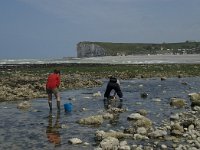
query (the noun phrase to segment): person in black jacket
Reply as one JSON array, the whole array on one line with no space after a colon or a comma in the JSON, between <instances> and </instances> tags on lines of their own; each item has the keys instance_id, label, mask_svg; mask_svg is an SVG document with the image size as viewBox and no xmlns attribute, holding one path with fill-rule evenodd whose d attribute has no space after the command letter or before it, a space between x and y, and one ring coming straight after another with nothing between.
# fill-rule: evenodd
<instances>
[{"instance_id":1,"label":"person in black jacket","mask_svg":"<svg viewBox=\"0 0 200 150\"><path fill-rule=\"evenodd\" d=\"M120 99L121 101L123 97L123 96L119 83L117 79L118 78L112 77L110 77L110 80L107 85L106 90L104 94L104 99L113 98L115 98L116 93ZM111 93L113 90L114 92L114 93L112 96Z\"/></svg>"},{"instance_id":2,"label":"person in black jacket","mask_svg":"<svg viewBox=\"0 0 200 150\"><path fill-rule=\"evenodd\" d=\"M119 80L118 82L117 78L113 77L110 77L110 79L107 85L106 90L104 94L104 105L105 109L109 109L112 106L120 108L122 108L123 95L121 90ZM115 99L116 95L117 94L120 99L120 102L119 103L115 103L118 101L112 101Z\"/></svg>"}]
</instances>

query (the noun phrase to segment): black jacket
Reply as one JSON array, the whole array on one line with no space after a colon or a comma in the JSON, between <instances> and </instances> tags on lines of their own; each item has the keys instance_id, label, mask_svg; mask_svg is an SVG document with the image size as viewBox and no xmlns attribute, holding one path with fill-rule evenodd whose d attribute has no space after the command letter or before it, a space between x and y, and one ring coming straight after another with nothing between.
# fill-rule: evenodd
<instances>
[{"instance_id":1,"label":"black jacket","mask_svg":"<svg viewBox=\"0 0 200 150\"><path fill-rule=\"evenodd\" d=\"M112 77L111 77L109 82L106 88L106 90L104 94L104 97L109 98L110 94L111 91L114 90L115 90L115 91L119 97L120 98L124 97L123 96L122 92L118 83L117 84L117 79Z\"/></svg>"}]
</instances>

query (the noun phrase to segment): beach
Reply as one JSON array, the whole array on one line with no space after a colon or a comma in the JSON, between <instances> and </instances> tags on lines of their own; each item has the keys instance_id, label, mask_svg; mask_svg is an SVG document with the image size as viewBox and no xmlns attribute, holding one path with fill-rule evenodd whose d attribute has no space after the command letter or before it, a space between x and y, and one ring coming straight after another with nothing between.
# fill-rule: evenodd
<instances>
[{"instance_id":1,"label":"beach","mask_svg":"<svg viewBox=\"0 0 200 150\"><path fill-rule=\"evenodd\" d=\"M196 63L168 63L164 64L160 63L150 64L114 64L84 63L52 63L50 64L12 64L2 65L0 71L1 78L0 82L1 86L1 102L0 117L4 120L0 123L1 143L1 149L42 149L64 149L83 150L94 149L99 150L103 147L116 147L119 149L139 149L143 150L148 149L199 149L200 137L200 123L199 116L200 109L198 105L192 106L191 95L200 93L200 64ZM61 96L61 111L57 113L56 103L53 99L53 112L49 114L45 85L48 74L52 72L56 68L61 69L61 84L60 88ZM124 96L122 107L118 108L117 101L109 103L112 107L108 108L103 99L103 95L110 75L118 77ZM71 102L73 107L71 112L65 112L63 105ZM27 104L24 107L20 104ZM72 139L76 139L75 144ZM113 146L111 141L115 141ZM87 122L89 117L90 122Z\"/></svg>"}]
</instances>

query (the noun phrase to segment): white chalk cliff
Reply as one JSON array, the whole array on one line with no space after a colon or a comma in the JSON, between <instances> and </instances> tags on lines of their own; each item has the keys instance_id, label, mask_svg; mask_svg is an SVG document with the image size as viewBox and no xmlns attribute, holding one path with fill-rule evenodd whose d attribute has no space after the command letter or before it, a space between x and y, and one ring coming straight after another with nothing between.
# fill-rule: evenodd
<instances>
[{"instance_id":1,"label":"white chalk cliff","mask_svg":"<svg viewBox=\"0 0 200 150\"><path fill-rule=\"evenodd\" d=\"M106 50L100 46L96 44L93 43L81 42L77 44L77 57L81 58L84 57L90 57L105 56L106 54Z\"/></svg>"}]
</instances>

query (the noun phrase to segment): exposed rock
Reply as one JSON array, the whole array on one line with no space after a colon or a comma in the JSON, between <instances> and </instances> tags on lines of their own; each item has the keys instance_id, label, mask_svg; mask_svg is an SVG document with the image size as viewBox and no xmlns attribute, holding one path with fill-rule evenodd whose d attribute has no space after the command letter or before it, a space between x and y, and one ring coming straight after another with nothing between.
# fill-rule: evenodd
<instances>
[{"instance_id":1,"label":"exposed rock","mask_svg":"<svg viewBox=\"0 0 200 150\"><path fill-rule=\"evenodd\" d=\"M110 113L106 113L104 114L103 115L103 119L113 119L114 117L114 115Z\"/></svg>"},{"instance_id":2,"label":"exposed rock","mask_svg":"<svg viewBox=\"0 0 200 150\"><path fill-rule=\"evenodd\" d=\"M200 93L190 93L189 96L191 101L191 105L192 107L196 106L200 106Z\"/></svg>"},{"instance_id":3,"label":"exposed rock","mask_svg":"<svg viewBox=\"0 0 200 150\"><path fill-rule=\"evenodd\" d=\"M145 117L136 121L132 121L132 126L137 127L145 127L146 129L150 129L152 125L152 124L151 120Z\"/></svg>"},{"instance_id":4,"label":"exposed rock","mask_svg":"<svg viewBox=\"0 0 200 150\"><path fill-rule=\"evenodd\" d=\"M176 124L171 125L171 129L174 130L179 130L180 132L184 132L183 126L182 126L178 123L174 123Z\"/></svg>"},{"instance_id":5,"label":"exposed rock","mask_svg":"<svg viewBox=\"0 0 200 150\"><path fill-rule=\"evenodd\" d=\"M112 107L108 109L107 112L112 113L121 113L125 111L125 109L114 107Z\"/></svg>"},{"instance_id":6,"label":"exposed rock","mask_svg":"<svg viewBox=\"0 0 200 150\"><path fill-rule=\"evenodd\" d=\"M172 130L171 133L172 136L182 136L184 134L178 130Z\"/></svg>"},{"instance_id":7,"label":"exposed rock","mask_svg":"<svg viewBox=\"0 0 200 150\"><path fill-rule=\"evenodd\" d=\"M81 144L83 142L79 139L77 138L73 138L68 141L69 143L74 145L75 144Z\"/></svg>"},{"instance_id":8,"label":"exposed rock","mask_svg":"<svg viewBox=\"0 0 200 150\"><path fill-rule=\"evenodd\" d=\"M134 135L133 139L138 140L148 140L149 138L147 136L139 134L134 134Z\"/></svg>"},{"instance_id":9,"label":"exposed rock","mask_svg":"<svg viewBox=\"0 0 200 150\"><path fill-rule=\"evenodd\" d=\"M161 77L161 81L163 81L167 79L167 77Z\"/></svg>"},{"instance_id":10,"label":"exposed rock","mask_svg":"<svg viewBox=\"0 0 200 150\"><path fill-rule=\"evenodd\" d=\"M116 138L112 137L108 137L104 139L100 142L100 147L104 150L118 150L119 144L119 140Z\"/></svg>"},{"instance_id":11,"label":"exposed rock","mask_svg":"<svg viewBox=\"0 0 200 150\"><path fill-rule=\"evenodd\" d=\"M178 123L171 125L171 135L175 136L179 136L183 135L184 130L183 126L182 126Z\"/></svg>"},{"instance_id":12,"label":"exposed rock","mask_svg":"<svg viewBox=\"0 0 200 150\"><path fill-rule=\"evenodd\" d=\"M161 99L159 98L153 98L152 101L157 102L161 102Z\"/></svg>"},{"instance_id":13,"label":"exposed rock","mask_svg":"<svg viewBox=\"0 0 200 150\"><path fill-rule=\"evenodd\" d=\"M142 93L141 94L141 98L147 98L148 94L149 93L144 92Z\"/></svg>"},{"instance_id":14,"label":"exposed rock","mask_svg":"<svg viewBox=\"0 0 200 150\"><path fill-rule=\"evenodd\" d=\"M163 150L167 150L168 149L167 145L163 144L162 143L161 148Z\"/></svg>"},{"instance_id":15,"label":"exposed rock","mask_svg":"<svg viewBox=\"0 0 200 150\"><path fill-rule=\"evenodd\" d=\"M140 115L142 114L136 113L131 113L133 114L129 115L127 119L130 120L138 120L143 118L145 116Z\"/></svg>"},{"instance_id":16,"label":"exposed rock","mask_svg":"<svg viewBox=\"0 0 200 150\"><path fill-rule=\"evenodd\" d=\"M113 137L118 139L123 138L130 138L134 136L131 134L127 134L122 132L112 131L106 132L102 130L97 130L95 134L96 140L101 140L108 137Z\"/></svg>"},{"instance_id":17,"label":"exposed rock","mask_svg":"<svg viewBox=\"0 0 200 150\"><path fill-rule=\"evenodd\" d=\"M147 111L143 109L141 109L137 112L143 116L146 116L147 115Z\"/></svg>"},{"instance_id":18,"label":"exposed rock","mask_svg":"<svg viewBox=\"0 0 200 150\"><path fill-rule=\"evenodd\" d=\"M147 133L146 129L144 127L141 127L137 128L137 132L136 130L137 133L142 135L146 135Z\"/></svg>"},{"instance_id":19,"label":"exposed rock","mask_svg":"<svg viewBox=\"0 0 200 150\"><path fill-rule=\"evenodd\" d=\"M163 137L167 135L167 131L162 130L158 130L158 129L154 131L150 133L149 132L149 136L152 138L156 138Z\"/></svg>"},{"instance_id":20,"label":"exposed rock","mask_svg":"<svg viewBox=\"0 0 200 150\"><path fill-rule=\"evenodd\" d=\"M121 141L119 145L119 146L118 150L130 150L131 149L127 142L128 141Z\"/></svg>"},{"instance_id":21,"label":"exposed rock","mask_svg":"<svg viewBox=\"0 0 200 150\"><path fill-rule=\"evenodd\" d=\"M76 121L80 124L89 125L99 125L103 123L103 116L101 115L95 115L97 116L92 116L85 118L81 119L78 121Z\"/></svg>"},{"instance_id":22,"label":"exposed rock","mask_svg":"<svg viewBox=\"0 0 200 150\"><path fill-rule=\"evenodd\" d=\"M170 120L174 121L172 120L178 120L179 118L179 114L175 114L170 116Z\"/></svg>"},{"instance_id":23,"label":"exposed rock","mask_svg":"<svg viewBox=\"0 0 200 150\"><path fill-rule=\"evenodd\" d=\"M177 98L171 98L170 100L170 104L171 106L180 108L185 106L186 104L185 100L186 101L185 99Z\"/></svg>"},{"instance_id":24,"label":"exposed rock","mask_svg":"<svg viewBox=\"0 0 200 150\"><path fill-rule=\"evenodd\" d=\"M186 117L183 121L182 119L181 126L182 124L183 128L187 128L191 125L195 123L195 121L191 118L187 119Z\"/></svg>"},{"instance_id":25,"label":"exposed rock","mask_svg":"<svg viewBox=\"0 0 200 150\"><path fill-rule=\"evenodd\" d=\"M97 93L93 93L93 96L96 97L101 97L101 92L99 90Z\"/></svg>"},{"instance_id":26,"label":"exposed rock","mask_svg":"<svg viewBox=\"0 0 200 150\"><path fill-rule=\"evenodd\" d=\"M196 111L200 112L200 106L196 106L192 107L193 110Z\"/></svg>"},{"instance_id":27,"label":"exposed rock","mask_svg":"<svg viewBox=\"0 0 200 150\"><path fill-rule=\"evenodd\" d=\"M151 120L137 113L132 113L134 114L129 115L127 119L130 121L132 121L132 126L137 128L138 127L145 127L146 129L150 129L152 125L152 124Z\"/></svg>"}]
</instances>

